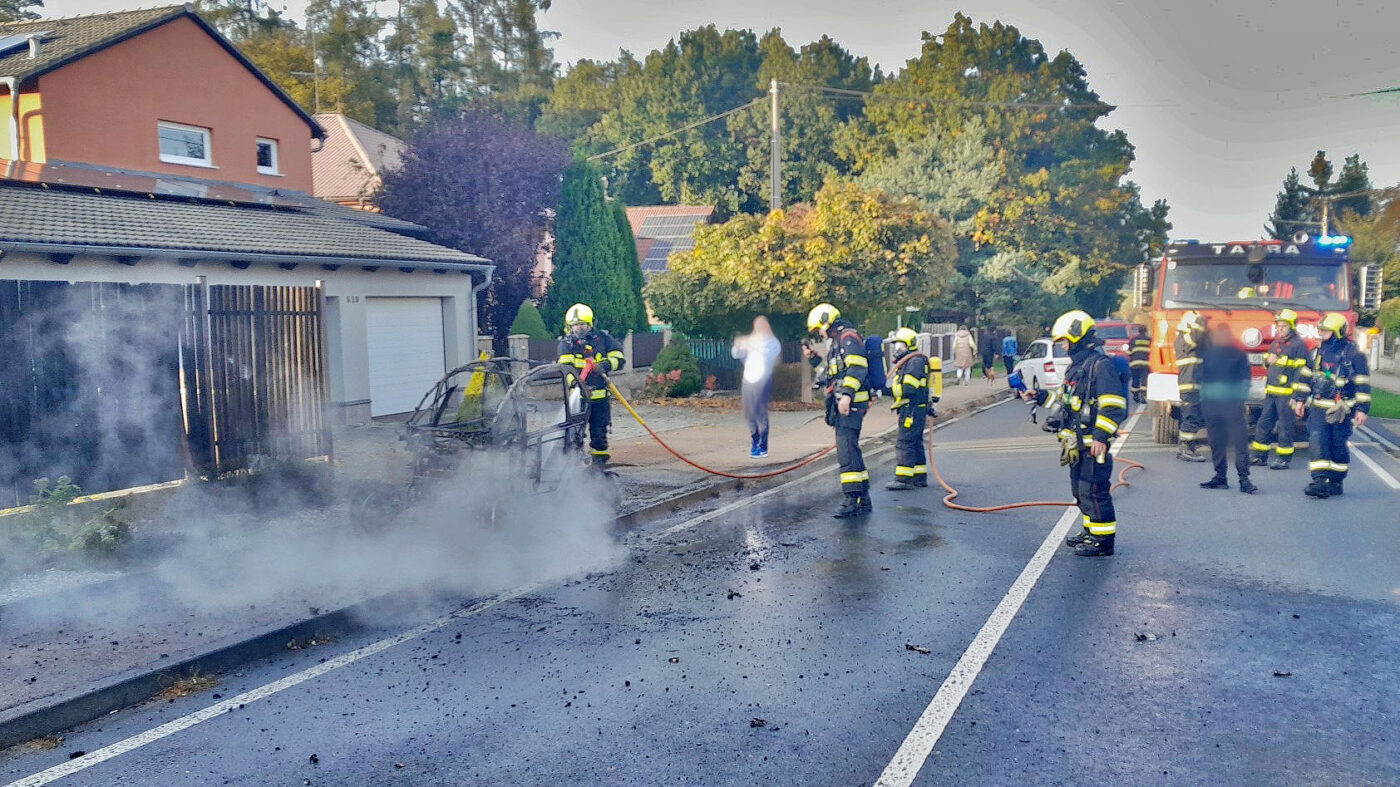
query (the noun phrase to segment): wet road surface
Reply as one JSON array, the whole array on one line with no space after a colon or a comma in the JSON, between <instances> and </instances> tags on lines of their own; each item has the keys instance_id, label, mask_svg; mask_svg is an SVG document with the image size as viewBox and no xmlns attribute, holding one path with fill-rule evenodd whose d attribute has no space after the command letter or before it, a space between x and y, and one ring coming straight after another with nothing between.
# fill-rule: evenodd
<instances>
[{"instance_id":1,"label":"wet road surface","mask_svg":"<svg viewBox=\"0 0 1400 787\"><path fill-rule=\"evenodd\" d=\"M105 760L62 777L61 784L871 784L880 777L939 689L1063 514L1051 507L977 516L943 509L937 492L875 493L876 515L860 522L832 520L835 480L823 475L685 528L689 511L622 537L626 555L608 572L486 600L463 612L455 601L387 615L357 636L248 667L209 693L123 711L69 733L61 749L10 756L0 775L16 780L64 764L75 750ZM1357 460L1344 498L1317 502L1301 495L1306 471L1258 472L1261 496L1197 489L1210 465L1184 465L1150 442L1145 418L1121 453L1151 466L1119 499L1118 555L1088 560L1057 549L917 772L916 784L1095 783L1280 783L1393 784L1400 781L1400 491ZM941 468L970 504L1065 498L1068 484L1053 443L1012 403L937 431ZM1400 464L1373 448L1362 448L1385 473L1400 478ZM888 454L871 468L881 484L892 471Z\"/></svg>"}]
</instances>

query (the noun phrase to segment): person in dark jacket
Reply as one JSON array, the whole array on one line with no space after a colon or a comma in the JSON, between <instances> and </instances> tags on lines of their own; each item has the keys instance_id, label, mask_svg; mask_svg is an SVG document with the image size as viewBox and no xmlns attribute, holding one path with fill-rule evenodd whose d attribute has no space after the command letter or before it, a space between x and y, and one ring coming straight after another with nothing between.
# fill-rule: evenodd
<instances>
[{"instance_id":1,"label":"person in dark jacket","mask_svg":"<svg viewBox=\"0 0 1400 787\"><path fill-rule=\"evenodd\" d=\"M1249 393L1251 372L1247 354L1237 346L1227 324L1218 323L1210 327L1208 339L1200 354L1201 411L1205 421L1215 474L1211 480L1199 484L1204 489L1228 489L1228 454L1233 452L1240 492L1253 495L1258 489L1250 480L1250 458L1245 409L1245 402Z\"/></svg>"},{"instance_id":2,"label":"person in dark jacket","mask_svg":"<svg viewBox=\"0 0 1400 787\"><path fill-rule=\"evenodd\" d=\"M869 491L869 475L859 443L864 416L869 407L870 393L867 382L869 368L864 342L852 323L843 318L835 306L823 302L809 312L807 324L809 330L830 343L825 362L808 346L804 345L803 352L811 365L819 370L817 383L826 389L827 423L834 428L843 502L834 515L839 519L871 513L872 507Z\"/></svg>"},{"instance_id":3,"label":"person in dark jacket","mask_svg":"<svg viewBox=\"0 0 1400 787\"><path fill-rule=\"evenodd\" d=\"M995 359L1000 345L997 328L993 327L987 327L980 332L979 345L979 353L982 361L984 378L990 383L995 380Z\"/></svg>"}]
</instances>

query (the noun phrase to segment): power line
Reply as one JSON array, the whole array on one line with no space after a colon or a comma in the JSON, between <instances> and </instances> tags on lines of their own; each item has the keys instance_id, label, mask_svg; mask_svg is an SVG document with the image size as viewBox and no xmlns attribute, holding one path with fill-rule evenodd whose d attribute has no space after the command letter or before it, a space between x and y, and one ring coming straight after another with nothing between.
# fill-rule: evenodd
<instances>
[{"instance_id":1,"label":"power line","mask_svg":"<svg viewBox=\"0 0 1400 787\"><path fill-rule=\"evenodd\" d=\"M760 97L743 105L728 110L631 144L588 157L588 162L610 157L655 142L716 121L750 108L766 101L766 98Z\"/></svg>"}]
</instances>

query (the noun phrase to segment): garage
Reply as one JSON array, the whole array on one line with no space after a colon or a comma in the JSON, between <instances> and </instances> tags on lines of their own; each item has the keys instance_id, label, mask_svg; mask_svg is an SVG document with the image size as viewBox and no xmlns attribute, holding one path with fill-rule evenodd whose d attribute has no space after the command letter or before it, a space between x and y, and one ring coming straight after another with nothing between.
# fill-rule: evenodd
<instances>
[{"instance_id":1,"label":"garage","mask_svg":"<svg viewBox=\"0 0 1400 787\"><path fill-rule=\"evenodd\" d=\"M444 331L441 298L401 298L373 297L366 299L366 322L371 416L376 417L411 412L426 393L445 373Z\"/></svg>"}]
</instances>

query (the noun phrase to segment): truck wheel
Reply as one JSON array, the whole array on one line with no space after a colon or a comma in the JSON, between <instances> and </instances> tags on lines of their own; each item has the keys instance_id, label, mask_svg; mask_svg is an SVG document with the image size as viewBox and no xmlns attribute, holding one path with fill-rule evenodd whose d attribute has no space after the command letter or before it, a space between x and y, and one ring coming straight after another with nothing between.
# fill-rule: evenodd
<instances>
[{"instance_id":1,"label":"truck wheel","mask_svg":"<svg viewBox=\"0 0 1400 787\"><path fill-rule=\"evenodd\" d=\"M1153 402L1151 408L1153 423L1153 436L1155 444L1172 445L1177 444L1179 433L1179 423L1172 415L1169 405L1159 402Z\"/></svg>"}]
</instances>

